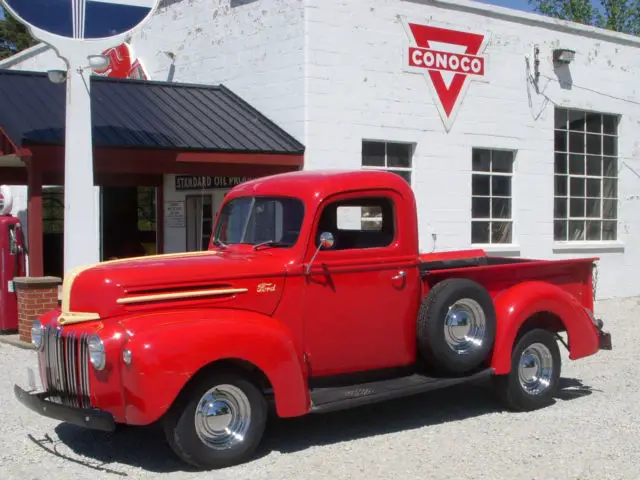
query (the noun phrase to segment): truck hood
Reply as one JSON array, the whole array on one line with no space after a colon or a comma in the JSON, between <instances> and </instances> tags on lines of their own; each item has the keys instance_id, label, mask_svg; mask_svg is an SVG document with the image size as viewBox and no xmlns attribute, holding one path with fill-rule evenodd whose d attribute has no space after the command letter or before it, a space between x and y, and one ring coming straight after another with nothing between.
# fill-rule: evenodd
<instances>
[{"instance_id":1,"label":"truck hood","mask_svg":"<svg viewBox=\"0 0 640 480\"><path fill-rule=\"evenodd\" d=\"M97 320L133 312L147 312L158 308L187 307L230 307L272 314L282 293L286 268L285 259L265 254L239 253L215 251L203 251L176 254L156 255L104 262L94 265L81 267L68 273L63 281L60 325Z\"/></svg>"}]
</instances>

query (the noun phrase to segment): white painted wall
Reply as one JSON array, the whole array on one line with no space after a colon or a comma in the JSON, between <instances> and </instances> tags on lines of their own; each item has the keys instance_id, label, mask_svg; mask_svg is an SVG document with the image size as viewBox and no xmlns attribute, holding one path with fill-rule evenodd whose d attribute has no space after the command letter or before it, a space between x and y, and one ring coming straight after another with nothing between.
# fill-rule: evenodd
<instances>
[{"instance_id":1,"label":"white painted wall","mask_svg":"<svg viewBox=\"0 0 640 480\"><path fill-rule=\"evenodd\" d=\"M307 127L305 168L360 168L362 138L416 142L413 181L419 209L421 250L433 250L432 233L437 235L435 250L470 248L471 219L471 147L485 147L517 149L514 184L514 200L516 231L514 245L499 252L541 258L587 256L600 256L598 297L640 295L640 284L631 280L640 270L640 176L640 128L640 109L633 99L637 97L640 48L571 34L522 22L499 20L483 15L434 6L434 2L383 0L373 2L366 0L310 0L306 1L307 67ZM619 132L620 172L619 243L602 247L584 244L570 250L554 248L553 235L553 132L554 118L552 102L566 106L623 114ZM435 21L447 28L468 29L480 33L491 30L493 37L487 48L488 68L485 83L472 82L451 132L446 134L424 76L403 72L402 60L407 38L398 14L418 22ZM559 44L578 51L571 72L574 84L571 90L560 89L551 61L551 49ZM530 54L535 43L541 48L541 83L548 101L526 85L525 57Z\"/></svg>"}]
</instances>

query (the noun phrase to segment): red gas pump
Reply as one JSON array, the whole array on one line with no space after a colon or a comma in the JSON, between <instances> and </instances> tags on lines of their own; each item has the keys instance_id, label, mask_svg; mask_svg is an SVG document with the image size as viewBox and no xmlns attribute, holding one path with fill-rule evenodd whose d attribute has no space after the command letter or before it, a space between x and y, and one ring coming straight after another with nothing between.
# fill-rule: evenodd
<instances>
[{"instance_id":1,"label":"red gas pump","mask_svg":"<svg viewBox=\"0 0 640 480\"><path fill-rule=\"evenodd\" d=\"M0 333L15 332L18 328L18 311L17 298L13 283L15 277L24 276L26 272L26 253L23 230L19 219L10 214L12 206L12 196L9 187L0 185Z\"/></svg>"}]
</instances>

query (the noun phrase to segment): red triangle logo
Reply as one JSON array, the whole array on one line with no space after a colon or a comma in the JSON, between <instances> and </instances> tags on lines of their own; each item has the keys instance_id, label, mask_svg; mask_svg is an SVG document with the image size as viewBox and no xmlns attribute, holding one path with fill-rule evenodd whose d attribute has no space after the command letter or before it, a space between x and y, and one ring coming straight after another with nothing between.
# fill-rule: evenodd
<instances>
[{"instance_id":1,"label":"red triangle logo","mask_svg":"<svg viewBox=\"0 0 640 480\"><path fill-rule=\"evenodd\" d=\"M405 68L410 71L427 75L434 90L438 109L448 132L464 96L465 91L471 80L485 75L485 59L482 55L488 42L488 36L476 33L454 30L428 25L406 22L405 27L413 45L408 46Z\"/></svg>"}]
</instances>

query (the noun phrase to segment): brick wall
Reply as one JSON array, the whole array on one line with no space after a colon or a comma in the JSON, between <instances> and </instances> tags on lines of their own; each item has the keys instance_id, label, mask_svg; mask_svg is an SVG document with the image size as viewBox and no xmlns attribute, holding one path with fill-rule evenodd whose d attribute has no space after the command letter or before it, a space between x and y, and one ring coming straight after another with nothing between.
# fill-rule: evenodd
<instances>
[{"instance_id":1,"label":"brick wall","mask_svg":"<svg viewBox=\"0 0 640 480\"><path fill-rule=\"evenodd\" d=\"M19 337L21 341L31 343L31 329L33 321L43 314L57 308L58 304L58 287L61 283L61 279L54 277L18 277L14 280L18 301L18 317Z\"/></svg>"}]
</instances>

